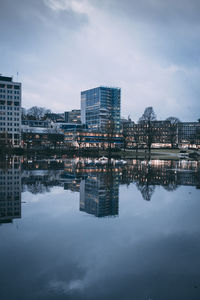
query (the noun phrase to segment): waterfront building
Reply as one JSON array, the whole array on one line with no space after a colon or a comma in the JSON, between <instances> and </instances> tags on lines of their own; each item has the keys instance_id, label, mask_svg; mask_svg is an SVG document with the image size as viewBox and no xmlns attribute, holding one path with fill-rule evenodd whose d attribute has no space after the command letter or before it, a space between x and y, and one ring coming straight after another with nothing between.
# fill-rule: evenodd
<instances>
[{"instance_id":1,"label":"waterfront building","mask_svg":"<svg viewBox=\"0 0 200 300\"><path fill-rule=\"evenodd\" d=\"M199 147L200 145L200 122L182 122L178 124L178 143L181 145L186 145L189 147L193 145L194 146Z\"/></svg>"},{"instance_id":2,"label":"waterfront building","mask_svg":"<svg viewBox=\"0 0 200 300\"><path fill-rule=\"evenodd\" d=\"M93 131L97 131L101 130L105 131L108 125L112 123L113 130L120 131L120 117L121 95L121 88L116 88L100 86L100 87L95 88L81 92L81 121L83 124L87 124L89 129Z\"/></svg>"},{"instance_id":3,"label":"waterfront building","mask_svg":"<svg viewBox=\"0 0 200 300\"><path fill-rule=\"evenodd\" d=\"M86 148L107 149L108 147L113 148L122 148L123 144L123 138L122 134L117 132L110 135L111 134L105 132L103 133L98 131L80 130L68 130L70 131L65 131L65 144L69 146L72 146L78 148Z\"/></svg>"},{"instance_id":4,"label":"waterfront building","mask_svg":"<svg viewBox=\"0 0 200 300\"><path fill-rule=\"evenodd\" d=\"M55 128L46 128L36 127L22 126L22 144L23 148L28 149L33 149L37 150L44 149L54 149L63 147L64 141L64 132L60 131Z\"/></svg>"},{"instance_id":5,"label":"waterfront building","mask_svg":"<svg viewBox=\"0 0 200 300\"><path fill-rule=\"evenodd\" d=\"M21 144L21 92L22 94L21 87L21 83L17 82L14 82L12 77L0 76L0 143L6 146L19 147Z\"/></svg>"},{"instance_id":6,"label":"waterfront building","mask_svg":"<svg viewBox=\"0 0 200 300\"><path fill-rule=\"evenodd\" d=\"M79 124L81 123L81 110L77 109L73 109L75 110L67 111L64 113L65 117L65 121L66 123Z\"/></svg>"},{"instance_id":7,"label":"waterfront building","mask_svg":"<svg viewBox=\"0 0 200 300\"><path fill-rule=\"evenodd\" d=\"M144 147L145 147L147 142L146 127L149 125L144 122L137 124L130 120L126 121L128 122L123 122L123 134L126 145L127 148ZM162 121L152 121L151 123L152 129L152 142L153 140L152 146L153 148L166 147L171 147L171 125L170 121L164 121L160 120Z\"/></svg>"}]
</instances>

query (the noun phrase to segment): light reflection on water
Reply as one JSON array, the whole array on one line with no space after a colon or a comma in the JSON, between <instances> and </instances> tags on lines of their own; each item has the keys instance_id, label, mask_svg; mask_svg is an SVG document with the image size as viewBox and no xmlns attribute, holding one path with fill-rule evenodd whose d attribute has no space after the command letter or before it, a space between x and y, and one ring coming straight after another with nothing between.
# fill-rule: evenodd
<instances>
[{"instance_id":1,"label":"light reflection on water","mask_svg":"<svg viewBox=\"0 0 200 300\"><path fill-rule=\"evenodd\" d=\"M200 164L196 161L166 161L162 160L142 161L130 160L127 165L97 166L83 159L66 160L58 159L29 159L16 157L0 163L0 234L1 242L0 249L1 265L0 278L1 282L0 291L3 299L133 299L175 299L200 299L200 263L199 259L200 241L199 237L200 229L199 211L200 207Z\"/></svg>"}]
</instances>

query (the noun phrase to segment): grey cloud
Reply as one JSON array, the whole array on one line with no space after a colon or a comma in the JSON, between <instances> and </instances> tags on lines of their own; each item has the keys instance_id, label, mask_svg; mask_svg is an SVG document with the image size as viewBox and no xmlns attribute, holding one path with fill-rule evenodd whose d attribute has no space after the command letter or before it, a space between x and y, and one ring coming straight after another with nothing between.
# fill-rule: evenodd
<instances>
[{"instance_id":1,"label":"grey cloud","mask_svg":"<svg viewBox=\"0 0 200 300\"><path fill-rule=\"evenodd\" d=\"M172 24L183 23L193 24L196 23L200 24L199 14L200 8L200 2L197 0L190 0L192 1L184 0L176 0L178 1L170 0L167 1L163 0L143 0L139 1L135 0L126 0L122 1L118 0L102 0L100 4L98 0L95 0L96 5L103 9L110 10L111 13L117 13L126 16L130 16L134 20L141 22L160 23Z\"/></svg>"},{"instance_id":2,"label":"grey cloud","mask_svg":"<svg viewBox=\"0 0 200 300\"><path fill-rule=\"evenodd\" d=\"M126 0L122 1L118 0L103 0L101 3L100 8L105 10L114 15L116 15L125 22L129 19L130 30L134 31L138 31L141 38L140 42L144 50L146 48L147 53L151 52L151 55L155 54L158 60L159 59L187 65L199 63L200 41L200 2L197 0L186 1L188 0L180 0L176 1L170 0L144 0L140 1L134 0ZM96 1L96 5L99 6L98 1Z\"/></svg>"},{"instance_id":3,"label":"grey cloud","mask_svg":"<svg viewBox=\"0 0 200 300\"><path fill-rule=\"evenodd\" d=\"M85 15L76 13L71 10L53 11L43 0L20 0L14 5L12 0L1 0L0 20L1 26L0 25L1 44L5 43L7 49L12 49L16 51L17 49L31 51L37 48L38 44L42 44L47 39L51 39L55 38L58 42L60 37L64 34L70 34L70 32L76 30L81 26L87 22L87 18Z\"/></svg>"},{"instance_id":4,"label":"grey cloud","mask_svg":"<svg viewBox=\"0 0 200 300\"><path fill-rule=\"evenodd\" d=\"M80 107L80 90L99 85L116 85L122 87L122 113L125 117L130 113L133 119L137 121L146 106L154 106L159 118L164 118L174 114L182 120L196 120L199 116L199 84L200 76L199 72L200 34L199 16L200 6L199 1L166 1L146 0L138 1L100 0L74 0L74 3L83 5L83 10L75 9L68 4L71 0L53 0L66 6L66 9L52 10L48 4L50 0L18 0L14 5L12 0L0 0L1 4L0 17L0 29L1 41L0 45L1 65L0 73L7 75L12 75L19 71L23 85L23 106L28 107L35 105L42 105L56 111L61 111ZM184 71L167 72L171 65L178 69L183 66ZM180 108L179 102L183 102ZM164 106L160 105L161 101Z\"/></svg>"}]
</instances>

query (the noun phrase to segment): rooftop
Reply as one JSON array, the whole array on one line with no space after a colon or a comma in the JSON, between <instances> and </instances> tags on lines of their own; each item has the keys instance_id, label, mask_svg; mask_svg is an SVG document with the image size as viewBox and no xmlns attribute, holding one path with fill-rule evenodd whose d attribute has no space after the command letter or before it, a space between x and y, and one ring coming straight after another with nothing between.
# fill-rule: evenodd
<instances>
[{"instance_id":1,"label":"rooftop","mask_svg":"<svg viewBox=\"0 0 200 300\"><path fill-rule=\"evenodd\" d=\"M12 82L12 77L8 77L0 75L0 81L8 82Z\"/></svg>"},{"instance_id":2,"label":"rooftop","mask_svg":"<svg viewBox=\"0 0 200 300\"><path fill-rule=\"evenodd\" d=\"M85 92L97 89L104 89L117 90L121 90L121 88L117 87L115 87L111 86L113 87L109 86L97 86L99 87L92 88L82 91L81 92L81 93L85 93Z\"/></svg>"}]
</instances>

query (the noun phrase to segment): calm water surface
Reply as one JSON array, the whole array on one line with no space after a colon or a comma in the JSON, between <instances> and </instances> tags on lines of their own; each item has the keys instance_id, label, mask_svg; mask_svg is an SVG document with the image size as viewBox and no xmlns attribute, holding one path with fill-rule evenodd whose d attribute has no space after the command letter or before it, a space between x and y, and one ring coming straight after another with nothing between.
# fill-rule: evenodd
<instances>
[{"instance_id":1,"label":"calm water surface","mask_svg":"<svg viewBox=\"0 0 200 300\"><path fill-rule=\"evenodd\" d=\"M129 161L128 165L96 166L89 160L78 159L72 160L27 159L15 157L10 160L0 162L0 300L21 300L86 299L167 300L200 300L200 166L199 162L173 161Z\"/></svg>"}]
</instances>

